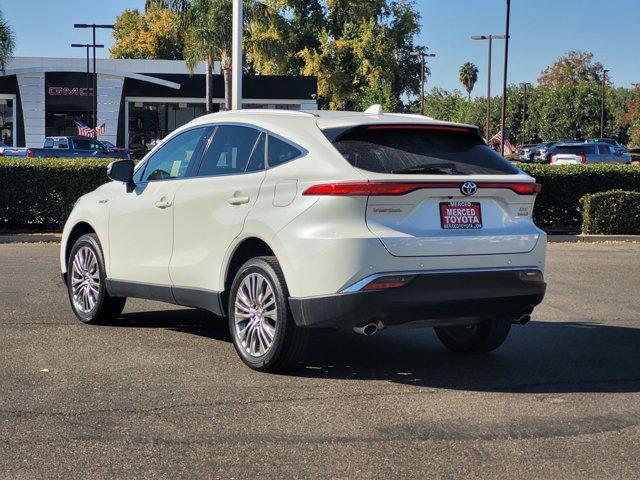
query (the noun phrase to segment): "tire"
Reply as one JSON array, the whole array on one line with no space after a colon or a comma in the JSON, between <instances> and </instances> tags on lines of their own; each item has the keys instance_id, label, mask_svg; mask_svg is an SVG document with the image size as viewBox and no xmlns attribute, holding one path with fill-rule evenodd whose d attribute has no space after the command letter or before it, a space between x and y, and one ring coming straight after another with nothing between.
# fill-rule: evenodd
<instances>
[{"instance_id":1,"label":"tire","mask_svg":"<svg viewBox=\"0 0 640 480\"><path fill-rule=\"evenodd\" d=\"M274 256L255 257L242 265L235 277L229 293L228 318L230 333L236 351L243 362L252 369L264 372L273 372L285 370L297 363L302 356L307 343L308 333L306 329L296 326L288 302L288 290L281 267Z\"/></svg>"},{"instance_id":2,"label":"tire","mask_svg":"<svg viewBox=\"0 0 640 480\"><path fill-rule=\"evenodd\" d=\"M122 313L127 298L110 296L106 288L106 273L101 245L96 235L92 233L84 235L77 240L72 249L67 263L67 289L72 309L78 319L84 323L91 324L105 323L116 318ZM85 286L77 287L78 283Z\"/></svg>"},{"instance_id":3,"label":"tire","mask_svg":"<svg viewBox=\"0 0 640 480\"><path fill-rule=\"evenodd\" d=\"M435 327L435 332L442 343L449 349L458 353L486 353L494 350L501 346L507 337L511 327L510 321L493 319L494 320L485 320L479 323L475 324L459 326L439 327Z\"/></svg>"}]
</instances>

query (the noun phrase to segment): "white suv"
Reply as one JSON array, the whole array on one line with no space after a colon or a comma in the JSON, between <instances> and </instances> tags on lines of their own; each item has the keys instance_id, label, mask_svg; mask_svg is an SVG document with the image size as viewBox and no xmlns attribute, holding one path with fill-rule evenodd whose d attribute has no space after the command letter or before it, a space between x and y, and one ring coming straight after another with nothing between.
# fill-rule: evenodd
<instances>
[{"instance_id":1,"label":"white suv","mask_svg":"<svg viewBox=\"0 0 640 480\"><path fill-rule=\"evenodd\" d=\"M136 166L127 159L110 164L108 174L112 181L79 199L65 225L60 255L63 276L75 314L85 323L103 322L121 313L127 297L145 298L205 309L228 319L231 336L239 356L251 368L268 372L288 366L299 359L311 329L351 329L369 335L383 328L405 326L433 326L444 345L457 352L485 352L497 348L505 339L512 323L525 323L545 292L543 276L546 236L532 221L533 201L540 188L535 181L487 147L475 127L436 121L423 116L326 111L308 112L246 110L202 116L172 133Z\"/></svg>"}]
</instances>

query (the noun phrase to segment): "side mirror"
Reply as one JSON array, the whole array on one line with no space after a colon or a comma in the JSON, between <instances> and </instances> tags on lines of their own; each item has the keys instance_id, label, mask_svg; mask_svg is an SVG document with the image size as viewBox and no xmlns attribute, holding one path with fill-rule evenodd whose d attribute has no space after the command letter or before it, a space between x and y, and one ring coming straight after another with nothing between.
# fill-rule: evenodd
<instances>
[{"instance_id":1,"label":"side mirror","mask_svg":"<svg viewBox=\"0 0 640 480\"><path fill-rule=\"evenodd\" d=\"M132 182L134 169L134 162L131 160L119 160L110 163L107 168L107 175L111 180L123 182L127 183L129 186Z\"/></svg>"}]
</instances>

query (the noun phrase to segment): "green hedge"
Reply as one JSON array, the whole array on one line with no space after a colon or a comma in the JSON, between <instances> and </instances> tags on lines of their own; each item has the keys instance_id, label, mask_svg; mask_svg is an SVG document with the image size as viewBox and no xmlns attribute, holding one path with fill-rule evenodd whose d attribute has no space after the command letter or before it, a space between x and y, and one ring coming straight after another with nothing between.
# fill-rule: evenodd
<instances>
[{"instance_id":1,"label":"green hedge","mask_svg":"<svg viewBox=\"0 0 640 480\"><path fill-rule=\"evenodd\" d=\"M82 195L94 189L107 181L105 168L111 160L103 159L23 159L0 157L0 230L58 230L63 225L75 201ZM537 225L548 231L579 231L582 224L582 205L579 199L588 194L612 190L640 191L640 166L606 164L594 165L556 166L529 164L517 165L542 184L542 191L535 202L534 219Z\"/></svg>"},{"instance_id":2,"label":"green hedge","mask_svg":"<svg viewBox=\"0 0 640 480\"><path fill-rule=\"evenodd\" d=\"M586 234L607 234L611 235L640 234L640 192L634 192L619 190L613 190L584 196L581 201L584 208L582 232Z\"/></svg>"},{"instance_id":3,"label":"green hedge","mask_svg":"<svg viewBox=\"0 0 640 480\"><path fill-rule=\"evenodd\" d=\"M106 167L113 159L69 159L47 158L18 158L0 157L0 230L57 230L61 229L73 205L80 196L94 189L108 180L106 176Z\"/></svg>"},{"instance_id":4,"label":"green hedge","mask_svg":"<svg viewBox=\"0 0 640 480\"><path fill-rule=\"evenodd\" d=\"M556 166L536 164L518 164L519 168L535 178L542 186L542 191L537 197L534 212L534 220L537 225L547 231L580 231L582 223L582 205L579 200L587 194L615 190L640 191L640 167L621 164L604 164Z\"/></svg>"}]
</instances>

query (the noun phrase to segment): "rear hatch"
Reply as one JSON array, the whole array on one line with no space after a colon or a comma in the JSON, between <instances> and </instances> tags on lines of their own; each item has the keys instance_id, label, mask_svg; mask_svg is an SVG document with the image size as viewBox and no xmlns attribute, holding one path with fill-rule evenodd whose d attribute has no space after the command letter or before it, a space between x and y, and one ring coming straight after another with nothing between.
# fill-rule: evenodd
<instances>
[{"instance_id":1,"label":"rear hatch","mask_svg":"<svg viewBox=\"0 0 640 480\"><path fill-rule=\"evenodd\" d=\"M557 165L586 163L585 147L582 145L559 145L554 148L550 158L550 163Z\"/></svg>"},{"instance_id":2,"label":"rear hatch","mask_svg":"<svg viewBox=\"0 0 640 480\"><path fill-rule=\"evenodd\" d=\"M533 180L484 144L476 128L438 125L362 125L339 133L326 132L336 148L346 160L368 178L371 185L367 204L366 221L369 228L379 238L390 253L396 256L435 256L519 253L532 251L539 237L539 231L534 225L531 218L535 196L539 188Z\"/></svg>"}]
</instances>

